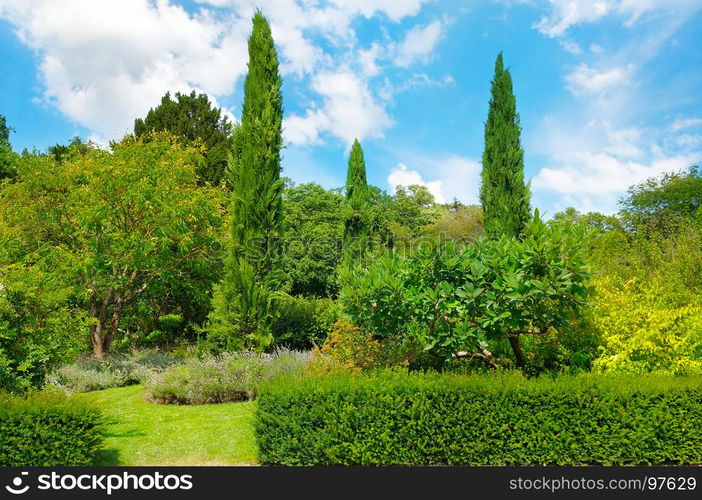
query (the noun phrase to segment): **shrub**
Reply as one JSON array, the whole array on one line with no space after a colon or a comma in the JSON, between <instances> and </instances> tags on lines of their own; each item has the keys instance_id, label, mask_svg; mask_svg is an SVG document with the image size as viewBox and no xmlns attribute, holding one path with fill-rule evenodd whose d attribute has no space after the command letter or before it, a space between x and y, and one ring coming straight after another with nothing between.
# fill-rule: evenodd
<instances>
[{"instance_id":1,"label":"shrub","mask_svg":"<svg viewBox=\"0 0 702 500\"><path fill-rule=\"evenodd\" d=\"M499 240L480 238L473 244L462 246L453 243L423 245L409 255L394 252L378 257L369 265L362 264L340 273L342 306L356 325L378 338L407 335L412 325L421 325L426 336L425 347L447 360L456 355L482 360L494 367L498 364L487 347L488 343L508 339L513 349L517 365L524 365L524 357L519 346L519 337L526 335L542 335L563 330L578 316L590 292L589 282L591 273L587 260L589 237L583 225L553 223L547 226L538 217L538 211L533 221L529 223L523 239L503 237Z\"/></svg>"},{"instance_id":2,"label":"shrub","mask_svg":"<svg viewBox=\"0 0 702 500\"><path fill-rule=\"evenodd\" d=\"M82 402L57 393L34 393L24 397L13 397L0 394L0 466L80 466L91 465L102 443L102 419L99 411Z\"/></svg>"},{"instance_id":3,"label":"shrub","mask_svg":"<svg viewBox=\"0 0 702 500\"><path fill-rule=\"evenodd\" d=\"M320 349L315 349L305 372L310 375L314 374L319 375L336 371L356 372L402 366L408 366L417 359L418 353L423 347L416 342L412 342L410 337L402 338L394 338L378 340L353 325L346 320L340 320L335 323L329 336Z\"/></svg>"},{"instance_id":4,"label":"shrub","mask_svg":"<svg viewBox=\"0 0 702 500\"><path fill-rule=\"evenodd\" d=\"M0 268L0 388L15 392L23 391L32 388L40 388L44 383L47 372L74 358L80 348L83 325L81 318L68 308L67 299L71 292L71 289L62 289L56 281L36 267L16 264Z\"/></svg>"},{"instance_id":5,"label":"shrub","mask_svg":"<svg viewBox=\"0 0 702 500\"><path fill-rule=\"evenodd\" d=\"M655 282L644 282L636 278L623 282L610 277L597 280L598 295L593 307L596 319L595 325L602 333L601 355L594 361L594 368L601 371L614 372L642 373L657 372L678 375L702 375L702 306L698 303L682 303L677 300L672 300L667 287Z\"/></svg>"},{"instance_id":6,"label":"shrub","mask_svg":"<svg viewBox=\"0 0 702 500\"><path fill-rule=\"evenodd\" d=\"M49 383L61 387L70 393L79 393L143 383L150 375L162 371L168 367L181 361L167 352L150 349L143 349L121 354L111 354L103 361L91 356L81 356L72 364L63 366L50 375L48 379Z\"/></svg>"},{"instance_id":7,"label":"shrub","mask_svg":"<svg viewBox=\"0 0 702 500\"><path fill-rule=\"evenodd\" d=\"M274 303L275 307L274 320L272 326L272 331L275 345L284 346L290 349L307 350L324 343L340 314L339 306L330 299L325 298L317 299L309 299L302 297L295 297L281 292Z\"/></svg>"},{"instance_id":8,"label":"shrub","mask_svg":"<svg viewBox=\"0 0 702 500\"><path fill-rule=\"evenodd\" d=\"M541 378L527 379L514 373L477 376L402 374L381 373L369 375L336 375L324 378L309 378L293 382L279 379L263 386L257 402L255 428L261 463L295 465L481 465L702 464L702 381L698 378L564 376L556 379Z\"/></svg>"},{"instance_id":9,"label":"shrub","mask_svg":"<svg viewBox=\"0 0 702 500\"><path fill-rule=\"evenodd\" d=\"M300 376L309 354L293 351L280 350L272 354L261 354L249 352L235 353L226 353L216 356L209 356L203 359L191 359L182 364L153 375L148 379L145 385L147 397L156 402L170 404L194 404L217 403L254 399L261 382L280 375Z\"/></svg>"}]
</instances>

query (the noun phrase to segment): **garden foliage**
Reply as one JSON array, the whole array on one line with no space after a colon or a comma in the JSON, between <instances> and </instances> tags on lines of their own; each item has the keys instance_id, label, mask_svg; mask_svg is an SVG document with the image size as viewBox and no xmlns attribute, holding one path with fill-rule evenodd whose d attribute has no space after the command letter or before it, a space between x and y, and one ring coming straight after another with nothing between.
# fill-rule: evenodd
<instances>
[{"instance_id":1,"label":"garden foliage","mask_svg":"<svg viewBox=\"0 0 702 500\"><path fill-rule=\"evenodd\" d=\"M302 381L279 380L265 386L258 397L255 425L260 461L266 464L305 465L576 465L702 464L702 382L697 378L564 376L557 379L541 378L529 380L515 374L497 376L413 375L395 373L308 378Z\"/></svg>"},{"instance_id":2,"label":"garden foliage","mask_svg":"<svg viewBox=\"0 0 702 500\"><path fill-rule=\"evenodd\" d=\"M34 393L20 397L14 397L0 394L0 466L84 466L93 464L96 456L102 445L102 418L100 412L85 403L63 395L54 393Z\"/></svg>"},{"instance_id":3,"label":"garden foliage","mask_svg":"<svg viewBox=\"0 0 702 500\"><path fill-rule=\"evenodd\" d=\"M403 336L414 333L425 337L425 349L447 359L461 352L491 364L495 363L487 349L487 342L525 335L544 335L564 329L585 304L590 290L589 281L591 272L587 260L588 249L587 236L582 226L554 224L549 226L540 221L537 213L533 221L528 224L523 239L504 236L499 239L481 238L471 245L461 246L455 243L422 245L413 253L392 252L374 259L367 267L359 266L341 272L341 302L355 324L378 338Z\"/></svg>"}]
</instances>

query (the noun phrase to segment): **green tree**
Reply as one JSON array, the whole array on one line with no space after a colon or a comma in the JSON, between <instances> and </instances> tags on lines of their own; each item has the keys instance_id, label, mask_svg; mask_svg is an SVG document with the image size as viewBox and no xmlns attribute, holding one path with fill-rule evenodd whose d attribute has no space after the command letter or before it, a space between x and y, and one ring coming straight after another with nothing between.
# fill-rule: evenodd
<instances>
[{"instance_id":1,"label":"green tree","mask_svg":"<svg viewBox=\"0 0 702 500\"><path fill-rule=\"evenodd\" d=\"M83 142L79 136L75 136L71 140L68 145L56 144L47 148L47 153L52 156L56 161L60 163L73 156L78 155L85 154L95 148L91 142Z\"/></svg>"},{"instance_id":2,"label":"green tree","mask_svg":"<svg viewBox=\"0 0 702 500\"><path fill-rule=\"evenodd\" d=\"M370 194L367 182L364 155L359 141L355 139L349 156L346 187L346 207L344 237L344 246L347 257L360 257L368 246L370 237L369 210Z\"/></svg>"},{"instance_id":3,"label":"green tree","mask_svg":"<svg viewBox=\"0 0 702 500\"><path fill-rule=\"evenodd\" d=\"M489 344L505 339L561 333L580 312L590 292L587 235L584 227L567 224L546 225L536 217L526 225L522 238L503 236L499 239L480 238L474 243L463 245L450 241L444 244L422 245L413 253L393 252L375 258L371 264L341 271L341 303L356 325L378 338L417 337L423 341L425 349L445 359L456 357L479 359L493 367L500 364L488 349ZM524 367L524 354L519 349L513 354L517 366Z\"/></svg>"},{"instance_id":4,"label":"green tree","mask_svg":"<svg viewBox=\"0 0 702 500\"><path fill-rule=\"evenodd\" d=\"M7 125L6 118L2 115L0 115L0 180L13 177L15 174L15 164L18 156L13 152L9 138L10 134L15 130Z\"/></svg>"},{"instance_id":5,"label":"green tree","mask_svg":"<svg viewBox=\"0 0 702 500\"><path fill-rule=\"evenodd\" d=\"M4 265L0 262L0 390L19 391L43 386L46 376L50 370L65 362L70 362L83 345L79 334L85 327L81 313L69 307L68 298L72 292L57 276L40 270L40 266L17 264Z\"/></svg>"},{"instance_id":6,"label":"green tree","mask_svg":"<svg viewBox=\"0 0 702 500\"><path fill-rule=\"evenodd\" d=\"M345 223L343 209L345 200L338 190L327 190L315 183L307 183L298 185L287 185L284 194L284 232L285 250L283 260L284 273L289 283L287 287L292 295L302 295L306 297L335 297L338 291L338 284L335 271L342 259L342 242Z\"/></svg>"},{"instance_id":7,"label":"green tree","mask_svg":"<svg viewBox=\"0 0 702 500\"><path fill-rule=\"evenodd\" d=\"M38 265L54 279L75 290L71 300L81 308L89 320L89 332L95 356L104 358L119 335L124 316L140 304L140 299L158 293L164 296L169 284L189 281L217 263L216 245L221 224L221 193L219 189L196 186L195 166L202 158L196 150L181 145L171 136L157 133L146 142L129 137L114 145L112 152L96 149L57 163L50 155L28 155L19 165L16 181L3 187L0 193L0 256L3 260Z\"/></svg>"},{"instance_id":8,"label":"green tree","mask_svg":"<svg viewBox=\"0 0 702 500\"><path fill-rule=\"evenodd\" d=\"M485 232L488 236L498 238L503 235L516 236L521 234L530 217L530 190L524 179L523 151L520 141L521 128L519 116L516 110L516 100L513 92L511 76L509 70L504 68L501 52L496 60L494 77L492 81L491 96L484 137L485 142L482 163L480 197L483 208Z\"/></svg>"},{"instance_id":9,"label":"green tree","mask_svg":"<svg viewBox=\"0 0 702 500\"><path fill-rule=\"evenodd\" d=\"M167 131L191 144L198 140L203 148L205 160L196 170L200 179L217 186L224 179L226 170L228 153L231 149L233 138L233 126L219 108L215 107L205 93L197 94L194 90L189 94L176 93L174 100L168 92L162 98L158 107L151 108L144 119L136 118L134 125L134 134L138 137L142 137L152 131Z\"/></svg>"},{"instance_id":10,"label":"green tree","mask_svg":"<svg viewBox=\"0 0 702 500\"><path fill-rule=\"evenodd\" d=\"M232 213L230 246L225 278L217 291L210 333L216 338L223 339L227 347L243 346L264 349L272 340L270 332L272 293L280 284L280 257L282 241L282 195L284 183L281 178L280 153L282 146L282 124L283 108L278 58L268 22L259 11L253 17L253 29L248 41L249 63L244 88L241 126L237 136L237 143L229 159L229 168L233 190L231 209Z\"/></svg>"},{"instance_id":11,"label":"green tree","mask_svg":"<svg viewBox=\"0 0 702 500\"><path fill-rule=\"evenodd\" d=\"M696 165L679 172L665 173L658 177L652 177L642 183L630 187L625 198L620 201L621 210L620 214L629 229L646 232L651 231L667 236L677 231L683 225L695 221L702 226L702 172Z\"/></svg>"}]
</instances>

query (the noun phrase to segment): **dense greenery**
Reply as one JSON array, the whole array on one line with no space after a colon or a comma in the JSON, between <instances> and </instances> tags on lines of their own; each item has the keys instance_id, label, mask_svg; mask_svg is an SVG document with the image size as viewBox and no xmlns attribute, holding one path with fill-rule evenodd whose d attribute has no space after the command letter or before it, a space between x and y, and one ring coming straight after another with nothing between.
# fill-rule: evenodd
<instances>
[{"instance_id":1,"label":"dense greenery","mask_svg":"<svg viewBox=\"0 0 702 500\"><path fill-rule=\"evenodd\" d=\"M57 163L51 156L32 155L19 164L17 179L0 191L0 241L4 242L0 257L5 261L17 261L50 274L52 279L63 283L73 303L79 306L86 316L94 354L103 359L119 335L123 317L144 298L159 296L161 304L171 294L179 297L181 315L195 315L200 302L208 295L218 264L216 256L221 203L216 189L197 187L194 167L200 157L196 151L178 144L169 136L154 135L146 142L128 137L109 152L99 149Z\"/></svg>"},{"instance_id":2,"label":"dense greenery","mask_svg":"<svg viewBox=\"0 0 702 500\"><path fill-rule=\"evenodd\" d=\"M223 181L225 177L228 155L233 145L233 127L228 118L220 109L213 106L206 94L198 94L194 91L189 94L175 93L175 99L171 98L170 93L166 93L157 107L150 109L144 119L139 118L134 121L134 134L138 137L148 137L152 131L168 132L184 141L188 145L193 145L203 148L204 161L198 165L197 173L200 180L216 185Z\"/></svg>"},{"instance_id":3,"label":"dense greenery","mask_svg":"<svg viewBox=\"0 0 702 500\"><path fill-rule=\"evenodd\" d=\"M488 348L490 342L525 335L542 335L566 328L584 305L589 291L588 280L590 273L586 258L585 231L582 226L558 224L548 226L539 220L537 212L535 219L526 226L522 240L505 236L499 239L480 239L471 245L461 246L454 243L424 245L410 255L394 252L376 259L373 266L353 268L342 273L341 302L355 323L378 338L411 335L422 337L425 348L445 358L456 356L480 359L494 368L499 365ZM516 350L516 365L525 366L524 354Z\"/></svg>"},{"instance_id":4,"label":"dense greenery","mask_svg":"<svg viewBox=\"0 0 702 500\"><path fill-rule=\"evenodd\" d=\"M80 466L91 465L94 461L103 441L102 427L103 423L101 413L92 406L60 394L36 393L28 396L14 397L0 394L0 466Z\"/></svg>"},{"instance_id":5,"label":"dense greenery","mask_svg":"<svg viewBox=\"0 0 702 500\"><path fill-rule=\"evenodd\" d=\"M278 58L268 22L258 11L253 20L253 29L248 41L249 59L249 70L245 81L241 125L234 150L230 157L229 169L233 191L231 206L231 235L224 279L218 289L210 332L228 348L245 347L263 349L272 342L270 328L273 294L280 281L280 257L282 246L282 193L284 184L281 178L280 155L282 144L282 81L278 68Z\"/></svg>"},{"instance_id":6,"label":"dense greenery","mask_svg":"<svg viewBox=\"0 0 702 500\"><path fill-rule=\"evenodd\" d=\"M333 377L307 379L300 382L281 380L263 388L256 407L255 428L261 463L292 465L576 465L702 464L702 383L698 378L610 377L581 376L527 380L516 375L462 377L453 375L409 375L396 373L365 376L337 375Z\"/></svg>"},{"instance_id":7,"label":"dense greenery","mask_svg":"<svg viewBox=\"0 0 702 500\"><path fill-rule=\"evenodd\" d=\"M0 183L3 179L14 177L15 171L15 164L17 160L17 155L12 150L9 138L10 137L10 133L14 131L11 127L7 125L5 116L0 115Z\"/></svg>"},{"instance_id":8,"label":"dense greenery","mask_svg":"<svg viewBox=\"0 0 702 500\"><path fill-rule=\"evenodd\" d=\"M14 392L43 386L47 375L52 369L67 361L81 350L80 334L85 327L82 317L69 308L67 297L71 292L71 288L64 288L57 277L41 271L35 266L12 264L0 269L0 388Z\"/></svg>"}]
</instances>

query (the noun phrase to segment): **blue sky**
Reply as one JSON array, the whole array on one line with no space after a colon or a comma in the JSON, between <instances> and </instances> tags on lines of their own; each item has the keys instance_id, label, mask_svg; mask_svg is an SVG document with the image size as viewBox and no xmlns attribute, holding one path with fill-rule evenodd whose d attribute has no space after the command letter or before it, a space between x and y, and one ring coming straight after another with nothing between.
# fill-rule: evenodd
<instances>
[{"instance_id":1,"label":"blue sky","mask_svg":"<svg viewBox=\"0 0 702 500\"><path fill-rule=\"evenodd\" d=\"M399 184L425 183L440 201L477 202L483 133L494 60L500 50L512 72L523 131L526 173L532 184L534 205L551 214L568 206L611 213L628 186L648 177L701 162L702 151L702 0L486 0L480 1L382 0L156 0L0 0L0 112L17 131L11 138L15 150L47 147L79 135L102 144L121 136L167 91L204 91L235 119L239 116L246 62L246 39L253 10L259 6L270 20L279 51L284 79L285 129L284 174L299 182L315 181L329 188L343 185L349 146L355 136L363 143L370 182L391 191Z\"/></svg>"}]
</instances>

